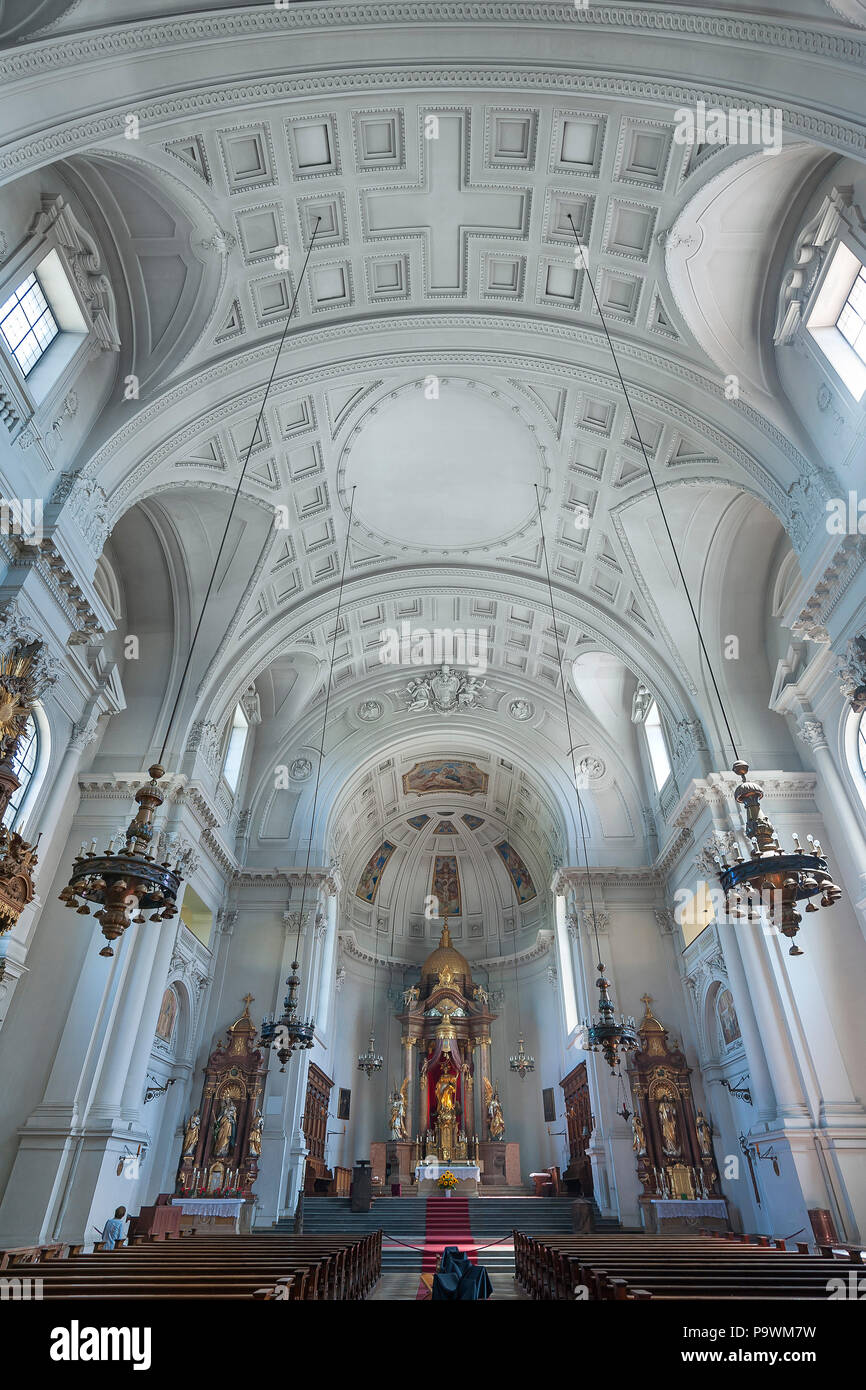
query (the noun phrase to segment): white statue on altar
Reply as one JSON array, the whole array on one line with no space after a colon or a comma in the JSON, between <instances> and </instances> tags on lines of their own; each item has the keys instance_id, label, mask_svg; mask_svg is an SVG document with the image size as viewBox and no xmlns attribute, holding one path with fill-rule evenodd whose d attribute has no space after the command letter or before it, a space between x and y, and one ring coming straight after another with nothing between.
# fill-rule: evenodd
<instances>
[{"instance_id":1,"label":"white statue on altar","mask_svg":"<svg viewBox=\"0 0 866 1390\"><path fill-rule=\"evenodd\" d=\"M406 1076L400 1089L395 1088L390 1097L389 1127L391 1140L397 1141L406 1139L407 1135L406 1127L407 1093L409 1078Z\"/></svg>"}]
</instances>

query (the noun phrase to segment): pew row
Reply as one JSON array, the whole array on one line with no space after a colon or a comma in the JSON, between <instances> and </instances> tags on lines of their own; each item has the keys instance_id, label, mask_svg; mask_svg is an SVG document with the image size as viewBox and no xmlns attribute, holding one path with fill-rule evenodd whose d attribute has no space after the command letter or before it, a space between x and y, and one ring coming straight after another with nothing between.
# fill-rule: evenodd
<instances>
[{"instance_id":1,"label":"pew row","mask_svg":"<svg viewBox=\"0 0 866 1390\"><path fill-rule=\"evenodd\" d=\"M239 1299L327 1301L363 1300L381 1274L382 1231L362 1237L334 1235L234 1235L199 1241L160 1241L89 1254L71 1253L64 1258L28 1259L27 1264L38 1264L43 1299ZM10 1256L9 1268L17 1263L11 1251Z\"/></svg>"},{"instance_id":2,"label":"pew row","mask_svg":"<svg viewBox=\"0 0 866 1390\"><path fill-rule=\"evenodd\" d=\"M515 1230L514 1236L516 1280L532 1298L540 1300L641 1301L649 1299L705 1300L827 1299L828 1276L850 1267L863 1268L858 1256L837 1258L830 1267L824 1254L810 1255L807 1250L787 1251L784 1241L720 1241L709 1235L681 1236L638 1235L530 1237Z\"/></svg>"}]
</instances>

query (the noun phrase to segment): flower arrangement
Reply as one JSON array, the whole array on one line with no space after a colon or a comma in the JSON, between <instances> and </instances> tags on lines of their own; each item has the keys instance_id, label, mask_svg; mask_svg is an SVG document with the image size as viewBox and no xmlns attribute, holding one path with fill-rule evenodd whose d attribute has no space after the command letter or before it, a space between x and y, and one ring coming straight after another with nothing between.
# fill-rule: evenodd
<instances>
[{"instance_id":1,"label":"flower arrangement","mask_svg":"<svg viewBox=\"0 0 866 1390\"><path fill-rule=\"evenodd\" d=\"M449 1192L456 1188L458 1180L450 1170L447 1170L437 1178L437 1185L442 1191Z\"/></svg>"}]
</instances>

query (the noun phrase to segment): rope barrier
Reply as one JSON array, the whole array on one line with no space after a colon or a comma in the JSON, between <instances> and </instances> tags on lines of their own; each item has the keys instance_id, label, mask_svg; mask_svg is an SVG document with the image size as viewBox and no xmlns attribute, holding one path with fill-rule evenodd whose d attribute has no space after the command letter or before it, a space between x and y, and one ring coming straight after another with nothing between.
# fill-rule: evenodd
<instances>
[{"instance_id":1,"label":"rope barrier","mask_svg":"<svg viewBox=\"0 0 866 1390\"><path fill-rule=\"evenodd\" d=\"M383 1240L387 1240L410 1249L423 1251L427 1249L426 1244L420 1246L411 1244L391 1235L383 1230ZM512 1232L500 1238L481 1244L476 1244L473 1242L472 1249L477 1251L485 1249L502 1243L513 1238L513 1232ZM459 1249L459 1244L455 1239L455 1243Z\"/></svg>"}]
</instances>

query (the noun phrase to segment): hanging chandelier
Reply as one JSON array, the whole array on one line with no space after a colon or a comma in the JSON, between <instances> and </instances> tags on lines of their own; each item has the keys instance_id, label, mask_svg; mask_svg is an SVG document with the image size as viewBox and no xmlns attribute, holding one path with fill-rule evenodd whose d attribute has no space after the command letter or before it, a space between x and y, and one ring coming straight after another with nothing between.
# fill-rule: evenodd
<instances>
[{"instance_id":1,"label":"hanging chandelier","mask_svg":"<svg viewBox=\"0 0 866 1390\"><path fill-rule=\"evenodd\" d=\"M286 320L241 470L167 723L163 743L156 763L149 768L150 780L134 795L139 808L124 837L114 836L101 855L94 839L87 850L84 843L74 861L69 880L58 897L71 909L82 915L90 914L89 901L100 907L94 915L107 942L99 954L110 958L114 953L111 942L120 938L130 923L144 923L144 910L151 911L150 921L164 921L177 915L176 900L188 851L171 862L175 854L172 839L160 832L154 840L154 815L165 800L159 781L165 774L162 764L227 540L255 441L259 431L275 373L319 226L317 218L290 310Z\"/></svg>"},{"instance_id":2,"label":"hanging chandelier","mask_svg":"<svg viewBox=\"0 0 866 1390\"><path fill-rule=\"evenodd\" d=\"M290 967L292 972L286 981L289 991L284 1000L284 1011L279 1020L265 1019L261 1025L260 1041L263 1046L274 1049L281 1064L280 1070L285 1072L285 1065L294 1052L311 1048L314 1042L315 1023L313 1019L304 1022L298 1018L298 993L300 982L298 974L299 962L295 959Z\"/></svg>"},{"instance_id":3,"label":"hanging chandelier","mask_svg":"<svg viewBox=\"0 0 866 1390\"><path fill-rule=\"evenodd\" d=\"M528 1072L535 1071L535 1058L526 1053L524 1036L521 1030L519 1036L517 1054L509 1058L509 1064L511 1071L518 1073L522 1080Z\"/></svg>"},{"instance_id":4,"label":"hanging chandelier","mask_svg":"<svg viewBox=\"0 0 866 1390\"><path fill-rule=\"evenodd\" d=\"M819 842L809 835L806 840L812 847L810 852L803 852L797 833L791 834L796 852L785 854L772 824L759 808L764 793L757 783L747 780L748 765L738 759L731 769L742 779L734 791L734 798L746 813L745 833L753 848L753 855L745 860L735 842L731 852L734 863L729 863L724 853L717 858L720 882L725 894L727 915L736 919L756 920L760 906L766 906L771 922L792 941L788 953L793 956L805 954L794 941L802 918L796 907L797 902L807 900L805 911L811 914L819 910L811 899L820 894L820 907L834 906L843 892L832 880Z\"/></svg>"},{"instance_id":5,"label":"hanging chandelier","mask_svg":"<svg viewBox=\"0 0 866 1390\"><path fill-rule=\"evenodd\" d=\"M70 879L58 897L66 906L82 915L91 913L87 902L97 904L99 908L95 915L107 943L98 954L109 957L114 954L111 943L120 937L131 922L145 922L144 910L151 911L150 921L165 921L177 915L176 898L182 881L180 855L171 863L175 850L172 841L160 831L154 838L153 818L164 801L164 793L157 783L165 775L162 766L155 764L149 768L150 780L134 795L139 808L124 837L113 836L102 854L97 854L95 838L87 850L84 843L74 861Z\"/></svg>"},{"instance_id":6,"label":"hanging chandelier","mask_svg":"<svg viewBox=\"0 0 866 1390\"><path fill-rule=\"evenodd\" d=\"M375 1039L373 1030L371 1029L367 1051L358 1055L358 1069L364 1072L369 1079L375 1073L381 1070L384 1058L375 1051Z\"/></svg>"},{"instance_id":7,"label":"hanging chandelier","mask_svg":"<svg viewBox=\"0 0 866 1390\"><path fill-rule=\"evenodd\" d=\"M734 791L734 798L746 813L745 833L754 850L750 858L744 860L736 844L731 852L735 862L731 865L724 855L717 857L720 884L724 890L728 920L756 921L760 916L759 908L766 907L771 923L791 940L790 956L805 954L794 942L802 918L795 905L807 899L806 913L819 911L812 899L820 893L820 907L833 906L842 896L842 889L833 882L819 842L807 835L812 852L803 853L797 833L792 835L795 853L785 854L772 823L759 809L764 790L756 783L747 781L748 764L739 757L736 744L654 474L620 367L583 246L570 213L568 218L606 339L637 441L640 446L707 669L735 759L731 770L742 779Z\"/></svg>"},{"instance_id":8,"label":"hanging chandelier","mask_svg":"<svg viewBox=\"0 0 866 1390\"><path fill-rule=\"evenodd\" d=\"M605 975L605 965L599 960L598 966L599 978L595 981L599 992L598 1014L593 1021L584 1020L583 1025L587 1038L586 1051L601 1052L613 1073L617 1073L620 1066L621 1057L631 1052L637 1047L638 1041L635 1019L621 1014L618 1021L615 1016L615 1007L609 995L610 982Z\"/></svg>"}]
</instances>

